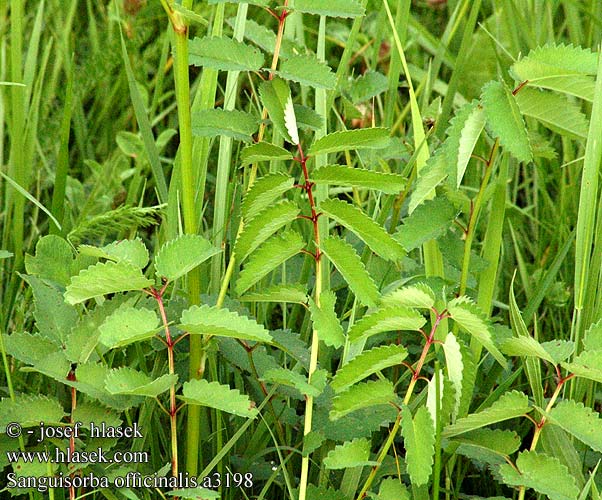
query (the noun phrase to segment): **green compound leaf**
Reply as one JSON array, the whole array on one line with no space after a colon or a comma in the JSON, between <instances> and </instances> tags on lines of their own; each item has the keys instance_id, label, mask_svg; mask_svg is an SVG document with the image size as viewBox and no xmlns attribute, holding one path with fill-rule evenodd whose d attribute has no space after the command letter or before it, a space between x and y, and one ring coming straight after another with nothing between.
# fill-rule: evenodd
<instances>
[{"instance_id":1,"label":"green compound leaf","mask_svg":"<svg viewBox=\"0 0 602 500\"><path fill-rule=\"evenodd\" d=\"M256 418L258 411L247 395L243 395L237 390L233 390L229 386L220 384L219 382L209 382L205 379L188 381L183 384L183 395L179 397L189 404L204 406L214 408L229 413L243 417L250 418Z\"/></svg>"},{"instance_id":2,"label":"green compound leaf","mask_svg":"<svg viewBox=\"0 0 602 500\"><path fill-rule=\"evenodd\" d=\"M291 160L293 156L290 152L283 148L267 142L260 142L247 147L242 150L240 160L242 165L253 164L262 161Z\"/></svg>"},{"instance_id":3,"label":"green compound leaf","mask_svg":"<svg viewBox=\"0 0 602 500\"><path fill-rule=\"evenodd\" d=\"M586 331L584 335L583 342L583 346L585 350L590 351L598 350L602 350L602 319L597 322L591 325Z\"/></svg>"},{"instance_id":4,"label":"green compound leaf","mask_svg":"<svg viewBox=\"0 0 602 500\"><path fill-rule=\"evenodd\" d=\"M3 337L4 346L7 353L14 358L26 364L35 364L47 356L57 351L59 348L56 343L38 334L31 334L24 332L15 332L9 335L5 333Z\"/></svg>"},{"instance_id":5,"label":"green compound leaf","mask_svg":"<svg viewBox=\"0 0 602 500\"><path fill-rule=\"evenodd\" d=\"M526 337L517 337L506 339L501 343L501 349L506 355L513 356L528 356L535 357L546 360L553 364L557 364L553 358L544 347L544 346L531 337Z\"/></svg>"},{"instance_id":6,"label":"green compound leaf","mask_svg":"<svg viewBox=\"0 0 602 500\"><path fill-rule=\"evenodd\" d=\"M271 80L265 81L259 86L259 92L263 105L268 111L269 116L275 128L288 142L296 144L293 138L289 132L289 128L287 124L286 114L285 110L289 107L289 122L290 120L290 107L292 104L290 89L287 83L281 79L277 77ZM289 127L292 124L288 123Z\"/></svg>"},{"instance_id":7,"label":"green compound leaf","mask_svg":"<svg viewBox=\"0 0 602 500\"><path fill-rule=\"evenodd\" d=\"M279 302L305 304L308 300L308 293L306 287L300 284L298 285L275 285L265 289L260 292L252 293L248 293L237 299L242 302Z\"/></svg>"},{"instance_id":8,"label":"green compound leaf","mask_svg":"<svg viewBox=\"0 0 602 500\"><path fill-rule=\"evenodd\" d=\"M59 236L53 235L48 235L39 239L36 245L35 256L25 255L25 267L28 274L51 280L65 287L71 278L71 270L74 259L73 252L69 243Z\"/></svg>"},{"instance_id":9,"label":"green compound leaf","mask_svg":"<svg viewBox=\"0 0 602 500\"><path fill-rule=\"evenodd\" d=\"M263 6L267 6L270 4L271 0L208 0L208 4L230 3L238 4L243 3L247 3L252 5ZM182 490L177 490L180 491Z\"/></svg>"},{"instance_id":10,"label":"green compound leaf","mask_svg":"<svg viewBox=\"0 0 602 500\"><path fill-rule=\"evenodd\" d=\"M36 326L42 336L52 341L57 345L62 345L72 328L79 318L76 309L72 306L66 303L62 294L54 287L42 280L33 276L20 275L30 286L33 292L34 302L35 306L34 311L34 317L36 322Z\"/></svg>"},{"instance_id":11,"label":"green compound leaf","mask_svg":"<svg viewBox=\"0 0 602 500\"><path fill-rule=\"evenodd\" d=\"M0 260L2 259L6 259L10 258L14 256L14 254L6 250L0 250Z\"/></svg>"},{"instance_id":12,"label":"green compound leaf","mask_svg":"<svg viewBox=\"0 0 602 500\"><path fill-rule=\"evenodd\" d=\"M379 293L375 284L354 248L343 240L336 237L329 237L322 242L321 249L323 252L341 274L357 298L364 304L370 307L374 307L378 301L379 297Z\"/></svg>"},{"instance_id":13,"label":"green compound leaf","mask_svg":"<svg viewBox=\"0 0 602 500\"><path fill-rule=\"evenodd\" d=\"M360 354L338 370L331 383L331 386L335 392L340 392L352 385L381 370L398 365L406 358L408 353L405 347L401 345L390 345L373 348Z\"/></svg>"},{"instance_id":14,"label":"green compound leaf","mask_svg":"<svg viewBox=\"0 0 602 500\"><path fill-rule=\"evenodd\" d=\"M326 384L326 380L327 374L325 370L317 370L312 377L312 383L309 383L307 377L301 374L285 368L272 368L263 373L262 379L270 382L288 386L296 389L303 395L307 396L318 397L323 391Z\"/></svg>"},{"instance_id":15,"label":"green compound leaf","mask_svg":"<svg viewBox=\"0 0 602 500\"><path fill-rule=\"evenodd\" d=\"M578 139L586 139L588 131L588 122L586 116L580 111L580 107L576 104L569 101L565 96L537 90L526 88L520 91L516 96L516 101L522 114L534 118L551 130L559 134Z\"/></svg>"},{"instance_id":16,"label":"green compound leaf","mask_svg":"<svg viewBox=\"0 0 602 500\"><path fill-rule=\"evenodd\" d=\"M128 367L115 369L110 371L105 380L105 387L108 392L112 394L121 394L143 396L153 398L170 389L173 385L177 383L178 378L177 374L166 374L155 379L153 379L146 374Z\"/></svg>"},{"instance_id":17,"label":"green compound leaf","mask_svg":"<svg viewBox=\"0 0 602 500\"><path fill-rule=\"evenodd\" d=\"M293 187L294 183L294 179L288 175L283 173L275 173L264 176L258 179L247 192L244 198L241 209L243 219L248 222L253 219L263 210L269 206L284 193Z\"/></svg>"},{"instance_id":18,"label":"green compound leaf","mask_svg":"<svg viewBox=\"0 0 602 500\"><path fill-rule=\"evenodd\" d=\"M197 136L208 137L213 137L226 136L236 140L248 142L252 142L252 135L257 131L258 125L257 119L251 114L236 110L225 110L217 108L215 109L209 109L195 112L192 117L192 126L193 134Z\"/></svg>"},{"instance_id":19,"label":"green compound leaf","mask_svg":"<svg viewBox=\"0 0 602 500\"><path fill-rule=\"evenodd\" d=\"M99 297L107 294L114 293L137 290L141 290L154 284L153 282L144 277L140 269L128 263L123 262L110 262L98 263L89 267L73 277L67 287L64 296L67 303L74 305L95 297Z\"/></svg>"},{"instance_id":20,"label":"green compound leaf","mask_svg":"<svg viewBox=\"0 0 602 500\"><path fill-rule=\"evenodd\" d=\"M201 487L191 488L179 489L167 492L166 495L172 496L176 496L179 498L189 500L208 500L219 499L221 496L219 492ZM232 0L209 0L209 3L216 3L228 1L234 3L239 3L238 1ZM259 1L248 2L251 3L260 5Z\"/></svg>"},{"instance_id":21,"label":"green compound leaf","mask_svg":"<svg viewBox=\"0 0 602 500\"><path fill-rule=\"evenodd\" d=\"M188 500L213 500L221 496L218 491L212 490L205 488L197 487L199 488L186 488L179 490L168 491L166 494L172 497L184 498ZM223 3L227 0L213 0L209 0L209 3ZM256 1L248 3L259 5L263 5ZM234 3L240 3L235 0L228 0L226 1Z\"/></svg>"},{"instance_id":22,"label":"green compound leaf","mask_svg":"<svg viewBox=\"0 0 602 500\"><path fill-rule=\"evenodd\" d=\"M401 259L405 256L405 251L402 246L387 233L380 225L375 222L362 211L349 203L336 199L330 199L323 201L320 205L318 209L354 233L369 246L371 250L384 259L391 261L397 261Z\"/></svg>"},{"instance_id":23,"label":"green compound leaf","mask_svg":"<svg viewBox=\"0 0 602 500\"><path fill-rule=\"evenodd\" d=\"M221 251L211 245L211 243L200 235L182 235L165 243L159 250L155 258L155 267L157 276L166 278L172 281L177 279L185 275L200 264Z\"/></svg>"},{"instance_id":24,"label":"green compound leaf","mask_svg":"<svg viewBox=\"0 0 602 500\"><path fill-rule=\"evenodd\" d=\"M287 80L291 80L310 87L330 90L333 89L336 83L336 77L329 66L324 62L320 61L315 55L296 55L284 61L280 64L279 69L276 73L282 78Z\"/></svg>"},{"instance_id":25,"label":"green compound leaf","mask_svg":"<svg viewBox=\"0 0 602 500\"><path fill-rule=\"evenodd\" d=\"M431 309L435 302L435 295L431 288L427 285L419 282L418 284L401 288L402 289L395 290L383 296L380 303L384 306L398 306L422 309Z\"/></svg>"},{"instance_id":26,"label":"green compound leaf","mask_svg":"<svg viewBox=\"0 0 602 500\"><path fill-rule=\"evenodd\" d=\"M94 363L90 362L78 364L75 373L76 380L69 380L68 376L71 371L72 365L63 352L57 352L51 354L37 363L32 367L21 368L25 372L37 372L45 375L53 379L58 382L74 388L80 392L98 400L105 405L115 409L121 411L141 403L143 399L135 396L119 395L111 395L105 390L104 382L110 369L104 363Z\"/></svg>"},{"instance_id":27,"label":"green compound leaf","mask_svg":"<svg viewBox=\"0 0 602 500\"><path fill-rule=\"evenodd\" d=\"M515 98L510 90L502 82L494 81L484 85L481 99L487 119L487 124L493 136L499 138L500 144L505 148L519 161L527 162L532 160L532 151L526 128Z\"/></svg>"},{"instance_id":28,"label":"green compound leaf","mask_svg":"<svg viewBox=\"0 0 602 500\"><path fill-rule=\"evenodd\" d=\"M449 302L447 309L452 319L481 343L499 363L502 367L506 367L506 360L502 354L495 345L492 338L488 322L484 319L484 315L476 305L467 297L460 297Z\"/></svg>"},{"instance_id":29,"label":"green compound leaf","mask_svg":"<svg viewBox=\"0 0 602 500\"><path fill-rule=\"evenodd\" d=\"M602 452L602 421L598 413L580 403L570 400L564 400L559 403L550 411L549 415L550 421L557 425L587 445L595 451Z\"/></svg>"},{"instance_id":30,"label":"green compound leaf","mask_svg":"<svg viewBox=\"0 0 602 500\"><path fill-rule=\"evenodd\" d=\"M320 130L323 126L324 122L324 118L310 107L298 104L295 104L294 107L295 115L297 120L297 124L300 129L307 129L315 131Z\"/></svg>"},{"instance_id":31,"label":"green compound leaf","mask_svg":"<svg viewBox=\"0 0 602 500\"><path fill-rule=\"evenodd\" d=\"M534 489L539 493L546 495L552 500L576 500L579 495L579 490L573 478L566 467L557 458L533 451L522 451L515 462L519 472L507 464L501 464L499 471L505 483L514 486L523 486Z\"/></svg>"},{"instance_id":32,"label":"green compound leaf","mask_svg":"<svg viewBox=\"0 0 602 500\"><path fill-rule=\"evenodd\" d=\"M410 500L410 494L403 483L402 484L398 478L386 478L381 481L378 495L372 497L375 500Z\"/></svg>"},{"instance_id":33,"label":"green compound leaf","mask_svg":"<svg viewBox=\"0 0 602 500\"><path fill-rule=\"evenodd\" d=\"M404 218L393 237L408 251L418 248L426 242L436 238L448 231L450 226L455 219L458 212L448 199L443 197L438 197L431 200L427 200L422 203L408 216Z\"/></svg>"},{"instance_id":34,"label":"green compound leaf","mask_svg":"<svg viewBox=\"0 0 602 500\"><path fill-rule=\"evenodd\" d=\"M243 230L236 242L234 249L238 262L241 263L258 247L280 228L285 225L293 221L299 215L300 211L299 207L292 201L283 201L268 207L259 213L255 218L245 225Z\"/></svg>"},{"instance_id":35,"label":"green compound leaf","mask_svg":"<svg viewBox=\"0 0 602 500\"><path fill-rule=\"evenodd\" d=\"M312 298L309 299L309 307L311 314L314 329L318 332L318 338L323 341L326 345L337 348L342 347L345 341L344 331L335 312L336 296L333 291L327 290L322 293L320 297L320 306L319 308Z\"/></svg>"},{"instance_id":36,"label":"green compound leaf","mask_svg":"<svg viewBox=\"0 0 602 500\"><path fill-rule=\"evenodd\" d=\"M113 242L101 248L81 244L78 248L78 252L83 255L107 259L117 262L123 261L131 264L141 269L148 265L149 255L148 250L140 238L132 240L124 240Z\"/></svg>"},{"instance_id":37,"label":"green compound leaf","mask_svg":"<svg viewBox=\"0 0 602 500\"><path fill-rule=\"evenodd\" d=\"M196 66L202 66L223 71L258 71L263 66L264 58L261 52L255 48L244 43L225 37L206 37L202 38L195 38L189 42L189 64Z\"/></svg>"},{"instance_id":38,"label":"green compound leaf","mask_svg":"<svg viewBox=\"0 0 602 500\"><path fill-rule=\"evenodd\" d=\"M517 391L512 391L504 394L489 407L477 413L474 413L459 419L453 424L446 427L441 435L444 437L452 437L499 422L518 417L530 412L533 409L529 407L528 397L524 394Z\"/></svg>"},{"instance_id":39,"label":"green compound leaf","mask_svg":"<svg viewBox=\"0 0 602 500\"><path fill-rule=\"evenodd\" d=\"M602 383L602 350L596 350L592 351L584 351L581 353L569 363L565 362L561 363L561 366L576 376Z\"/></svg>"},{"instance_id":40,"label":"green compound leaf","mask_svg":"<svg viewBox=\"0 0 602 500\"><path fill-rule=\"evenodd\" d=\"M351 387L346 391L339 394L333 399L332 409L329 415L330 420L336 420L354 411L373 406L387 404L397 399L392 382L385 380L378 380L361 383Z\"/></svg>"},{"instance_id":41,"label":"green compound leaf","mask_svg":"<svg viewBox=\"0 0 602 500\"><path fill-rule=\"evenodd\" d=\"M434 453L435 435L434 425L430 414L425 406L420 407L413 418L408 407L403 404L402 411L402 415L401 432L404 439L404 446L406 450L406 456L407 470L413 485L420 486L427 483L432 471Z\"/></svg>"},{"instance_id":42,"label":"green compound leaf","mask_svg":"<svg viewBox=\"0 0 602 500\"><path fill-rule=\"evenodd\" d=\"M353 103L357 104L368 101L380 94L387 91L389 87L388 79L384 74L374 71L368 71L351 82L349 90L350 96Z\"/></svg>"},{"instance_id":43,"label":"green compound leaf","mask_svg":"<svg viewBox=\"0 0 602 500\"><path fill-rule=\"evenodd\" d=\"M450 441L460 445L455 452L467 457L494 465L505 463L509 456L516 452L520 448L521 440L515 431L496 429L494 430L485 428L473 431L454 438Z\"/></svg>"},{"instance_id":44,"label":"green compound leaf","mask_svg":"<svg viewBox=\"0 0 602 500\"><path fill-rule=\"evenodd\" d=\"M329 451L323 462L326 469L342 469L349 468L372 465L376 465L379 463L369 461L370 451L370 441L364 437L346 442L341 445L337 445L334 449Z\"/></svg>"},{"instance_id":45,"label":"green compound leaf","mask_svg":"<svg viewBox=\"0 0 602 500\"><path fill-rule=\"evenodd\" d=\"M41 420L47 424L59 424L65 414L59 401L44 395L35 395L19 394L15 396L14 401L7 397L0 401L0 433L6 433L6 425L13 422L17 422L23 427L39 427Z\"/></svg>"},{"instance_id":46,"label":"green compound leaf","mask_svg":"<svg viewBox=\"0 0 602 500\"><path fill-rule=\"evenodd\" d=\"M521 82L528 81L528 85L572 95L589 101L593 101L595 85L594 80L591 76L596 75L597 55L590 50L579 47L561 45L557 46L546 45L532 50L529 54L518 61L511 67L510 72L516 80Z\"/></svg>"},{"instance_id":47,"label":"green compound leaf","mask_svg":"<svg viewBox=\"0 0 602 500\"><path fill-rule=\"evenodd\" d=\"M370 314L366 315L360 320L353 325L348 334L350 342L355 342L361 339L365 339L376 334L389 331L407 330L418 331L426 323L426 319L418 312L412 309L400 306L382 308Z\"/></svg>"},{"instance_id":48,"label":"green compound leaf","mask_svg":"<svg viewBox=\"0 0 602 500\"><path fill-rule=\"evenodd\" d=\"M310 484L309 484L307 488L307 500L348 500L349 497L345 496L340 490L333 489L325 487L320 487Z\"/></svg>"},{"instance_id":49,"label":"green compound leaf","mask_svg":"<svg viewBox=\"0 0 602 500\"><path fill-rule=\"evenodd\" d=\"M206 305L193 306L186 310L182 313L180 329L193 334L212 335L235 338L241 340L245 340L261 342L271 342L272 338L269 333L264 327L253 320L226 309Z\"/></svg>"},{"instance_id":50,"label":"green compound leaf","mask_svg":"<svg viewBox=\"0 0 602 500\"><path fill-rule=\"evenodd\" d=\"M121 347L139 341L145 340L154 336L157 332L157 328L159 325L159 319L157 315L154 311L144 308L122 307L109 316L99 328L100 332L99 342L110 348Z\"/></svg>"},{"instance_id":51,"label":"green compound leaf","mask_svg":"<svg viewBox=\"0 0 602 500\"><path fill-rule=\"evenodd\" d=\"M78 402L78 403L73 413L73 422L82 422L82 427L88 429L90 428L90 424L93 423L97 426L99 422L104 422L107 426L116 427L120 426L123 422L118 413L97 403L89 402Z\"/></svg>"},{"instance_id":52,"label":"green compound leaf","mask_svg":"<svg viewBox=\"0 0 602 500\"><path fill-rule=\"evenodd\" d=\"M305 13L323 16L350 18L358 17L364 15L365 11L359 1L355 0L331 0L327 1L321 0L291 0L289 7L293 10Z\"/></svg>"},{"instance_id":53,"label":"green compound leaf","mask_svg":"<svg viewBox=\"0 0 602 500\"><path fill-rule=\"evenodd\" d=\"M389 130L385 128L366 128L364 129L358 129L334 132L323 137L314 142L308 151L308 155L318 155L352 150L371 149L381 149L387 146L389 142Z\"/></svg>"},{"instance_id":54,"label":"green compound leaf","mask_svg":"<svg viewBox=\"0 0 602 500\"><path fill-rule=\"evenodd\" d=\"M287 231L279 235L275 236L266 241L257 251L252 254L245 267L241 272L238 280L236 284L236 291L239 295L243 293L260 280L287 260L297 254L304 248L305 244L301 235L293 231Z\"/></svg>"},{"instance_id":55,"label":"green compound leaf","mask_svg":"<svg viewBox=\"0 0 602 500\"><path fill-rule=\"evenodd\" d=\"M310 175L311 181L318 185L325 184L337 186L349 186L353 187L377 190L389 194L398 194L405 188L406 180L403 176L396 174L390 174L372 171L367 169L350 167L339 165L327 165L313 171Z\"/></svg>"},{"instance_id":56,"label":"green compound leaf","mask_svg":"<svg viewBox=\"0 0 602 500\"><path fill-rule=\"evenodd\" d=\"M550 341L541 343L541 346L546 350L553 360L553 364L557 365L569 358L573 353L575 348L575 344L571 341L559 340L554 340Z\"/></svg>"},{"instance_id":57,"label":"green compound leaf","mask_svg":"<svg viewBox=\"0 0 602 500\"><path fill-rule=\"evenodd\" d=\"M439 148L427 161L425 166L421 170L418 175L418 179L411 195L408 210L410 215L425 201L434 197L435 193L435 188L445 180L449 174L448 161L444 148Z\"/></svg>"}]
</instances>

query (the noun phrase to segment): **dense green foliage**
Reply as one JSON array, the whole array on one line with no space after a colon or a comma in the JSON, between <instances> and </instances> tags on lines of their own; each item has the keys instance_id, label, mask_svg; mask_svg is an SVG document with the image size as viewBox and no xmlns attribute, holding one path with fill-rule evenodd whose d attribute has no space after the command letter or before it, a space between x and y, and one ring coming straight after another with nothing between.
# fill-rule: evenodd
<instances>
[{"instance_id":1,"label":"dense green foliage","mask_svg":"<svg viewBox=\"0 0 602 500\"><path fill-rule=\"evenodd\" d=\"M0 386L0 490L6 498L209 499L363 500L501 498L598 499L602 480L595 475L602 455L602 421L598 412L602 379L602 200L599 186L602 125L602 4L592 0L459 0L416 2L401 0L112 1L7 0L0 3L0 222L0 349L3 367ZM73 487L28 488L23 478L58 476ZM141 431L141 435L93 435L100 424ZM71 453L71 460L49 461L27 452ZM74 460L98 449L113 462ZM151 478L157 483L117 483L124 477ZM95 476L108 482L80 486L80 479ZM58 433L41 440L41 425Z\"/></svg>"}]
</instances>

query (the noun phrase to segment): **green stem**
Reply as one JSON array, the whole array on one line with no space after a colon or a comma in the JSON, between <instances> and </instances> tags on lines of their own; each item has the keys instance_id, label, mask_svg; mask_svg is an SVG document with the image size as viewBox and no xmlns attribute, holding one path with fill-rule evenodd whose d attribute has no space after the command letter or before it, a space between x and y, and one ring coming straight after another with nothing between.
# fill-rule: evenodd
<instances>
[{"instance_id":1,"label":"green stem","mask_svg":"<svg viewBox=\"0 0 602 500\"><path fill-rule=\"evenodd\" d=\"M320 245L320 230L318 224L318 215L313 193L313 184L310 180L307 168L307 159L300 145L298 148L305 182L304 189L307 193L311 211L311 218L313 225L315 253L315 276L314 299L317 307L320 307L320 299L322 291L322 263ZM313 375L317 369L319 350L319 339L317 330L313 327L312 332L310 362L308 374L308 381L311 385ZM306 498L309 473L309 453L302 457L301 476L299 490L299 500L305 500ZM312 430L313 418L313 396L308 395L306 398L306 404L304 422L304 437L308 435Z\"/></svg>"},{"instance_id":2,"label":"green stem","mask_svg":"<svg viewBox=\"0 0 602 500\"><path fill-rule=\"evenodd\" d=\"M475 230L482 207L486 189L489 183L493 166L499 147L499 140L496 139L488 160L486 166L485 174L478 193L471 211L469 223L466 234L464 249L463 261L459 292L460 296L465 295L467 286L470 263L472 245L474 238Z\"/></svg>"},{"instance_id":3,"label":"green stem","mask_svg":"<svg viewBox=\"0 0 602 500\"><path fill-rule=\"evenodd\" d=\"M175 478L178 474L178 450L177 427L177 412L176 389L175 383L170 386L170 406L169 410L171 438L172 462L172 474ZM159 309L165 333L168 356L168 368L170 376L175 374L174 349L174 343L170 333L169 324L166 313L163 300L163 295L167 285L163 285L165 286L159 291L152 289L151 293L157 302Z\"/></svg>"},{"instance_id":4,"label":"green stem","mask_svg":"<svg viewBox=\"0 0 602 500\"><path fill-rule=\"evenodd\" d=\"M190 89L188 55L188 26L186 20L176 11L172 10L170 6L163 2L169 16L174 33L175 41L175 48L174 69L180 140L179 146L182 199L182 211L184 223L184 233L189 234L197 234L197 212L195 202L193 162L192 153L192 131L190 101ZM200 407L192 405L188 410L187 429L187 471L192 475L196 475L198 468L198 453L200 441ZM196 380L202 376L203 366L203 360L202 337L194 336L190 340L189 377ZM190 305L200 303L201 285L200 269L196 268L188 274L188 280L187 293ZM192 0L184 0L181 5L188 9L192 9Z\"/></svg>"}]
</instances>

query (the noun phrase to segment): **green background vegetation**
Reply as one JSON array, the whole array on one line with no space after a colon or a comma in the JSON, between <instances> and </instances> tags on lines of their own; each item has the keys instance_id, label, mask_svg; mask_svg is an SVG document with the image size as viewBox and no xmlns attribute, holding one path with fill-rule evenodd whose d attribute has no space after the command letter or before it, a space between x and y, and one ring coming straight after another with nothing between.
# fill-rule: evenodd
<instances>
[{"instance_id":1,"label":"green background vegetation","mask_svg":"<svg viewBox=\"0 0 602 500\"><path fill-rule=\"evenodd\" d=\"M599 499L602 426L599 415L602 356L602 209L599 181L602 150L602 66L598 57L602 31L602 4L594 0L399 0L181 1L2 0L0 4L0 343L3 369L0 378L0 487L12 468L21 475L84 474L113 477L135 471L150 475L253 473L253 487L198 489L173 493L182 498L343 499L504 498ZM40 421L64 425L79 421L142 425L144 439L59 440L39 445L32 439L6 437L6 423L16 421L31 429ZM7 463L5 451L45 449L148 451L149 463L71 468L66 465ZM58 489L45 493L13 488L0 491L1 498L164 498L167 489Z\"/></svg>"}]
</instances>

